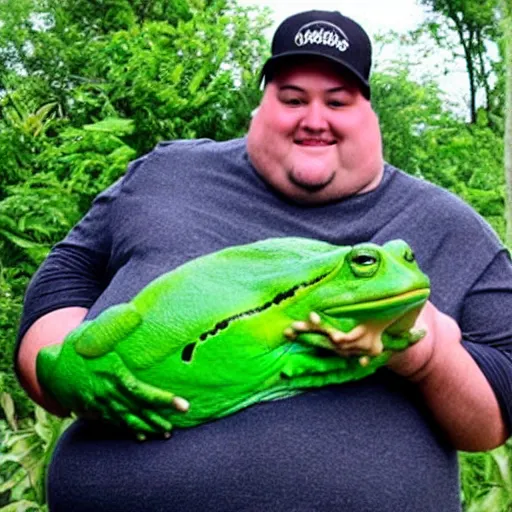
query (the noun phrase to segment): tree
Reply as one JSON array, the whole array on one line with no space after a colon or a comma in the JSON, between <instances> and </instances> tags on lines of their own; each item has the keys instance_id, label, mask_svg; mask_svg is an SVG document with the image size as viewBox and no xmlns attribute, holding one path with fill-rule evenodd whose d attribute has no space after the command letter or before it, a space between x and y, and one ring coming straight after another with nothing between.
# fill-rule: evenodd
<instances>
[{"instance_id":1,"label":"tree","mask_svg":"<svg viewBox=\"0 0 512 512\"><path fill-rule=\"evenodd\" d=\"M508 247L512 247L512 5L511 0L501 0L502 25L503 29L503 40L506 48L505 53L506 82L505 91L506 100L505 105L505 123L504 146L505 175L507 187L507 195L506 222L507 227L506 240Z\"/></svg>"},{"instance_id":2,"label":"tree","mask_svg":"<svg viewBox=\"0 0 512 512\"><path fill-rule=\"evenodd\" d=\"M406 64L391 71L374 73L372 80L372 101L378 114L383 134L384 154L387 161L409 173L437 184L462 197L491 223L501 237L505 236L504 213L503 142L501 135L494 132L488 125L485 111L480 111L475 124L468 124L446 108L441 99L441 94L437 85L431 82L417 83L411 79Z\"/></svg>"},{"instance_id":3,"label":"tree","mask_svg":"<svg viewBox=\"0 0 512 512\"><path fill-rule=\"evenodd\" d=\"M422 4L431 9L431 17L427 22L427 26L431 34L439 45L451 48L455 55L459 54L450 42L450 33L455 33L459 45L462 50L468 76L470 99L469 107L471 122L475 124L477 115L477 91L484 89L486 103L485 108L489 113L493 108L494 99L490 81L491 76L494 71L494 63L488 52L489 44L496 42L499 36L499 28L496 13L496 0L420 0ZM446 32L443 20L448 20L450 29Z\"/></svg>"}]
</instances>

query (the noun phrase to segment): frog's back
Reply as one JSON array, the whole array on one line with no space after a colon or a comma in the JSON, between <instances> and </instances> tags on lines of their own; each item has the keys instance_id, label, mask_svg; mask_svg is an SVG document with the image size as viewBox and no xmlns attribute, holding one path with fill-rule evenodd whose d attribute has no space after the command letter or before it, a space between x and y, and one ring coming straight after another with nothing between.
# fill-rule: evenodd
<instances>
[{"instance_id":1,"label":"frog's back","mask_svg":"<svg viewBox=\"0 0 512 512\"><path fill-rule=\"evenodd\" d=\"M143 317L149 321L181 326L187 331L182 334L185 338L195 338L208 331L221 321L264 306L284 293L317 279L335 266L349 249L335 246L324 242L295 237L269 239L241 246L236 246L197 258L158 278L141 291L133 300L133 304Z\"/></svg>"}]
</instances>

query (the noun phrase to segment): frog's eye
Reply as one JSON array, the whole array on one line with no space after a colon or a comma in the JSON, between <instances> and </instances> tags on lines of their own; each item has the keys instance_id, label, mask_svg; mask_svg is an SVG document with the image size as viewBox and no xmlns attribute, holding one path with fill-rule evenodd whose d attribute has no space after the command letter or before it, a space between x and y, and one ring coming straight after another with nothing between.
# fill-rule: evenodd
<instances>
[{"instance_id":1,"label":"frog's eye","mask_svg":"<svg viewBox=\"0 0 512 512\"><path fill-rule=\"evenodd\" d=\"M364 266L373 265L373 264L377 263L377 259L373 256L366 254L362 254L355 257L354 257L352 261L358 265Z\"/></svg>"},{"instance_id":2,"label":"frog's eye","mask_svg":"<svg viewBox=\"0 0 512 512\"><path fill-rule=\"evenodd\" d=\"M411 263L417 260L416 259L414 252L411 250L413 249L407 249L404 254L404 258L407 262Z\"/></svg>"},{"instance_id":3,"label":"frog's eye","mask_svg":"<svg viewBox=\"0 0 512 512\"><path fill-rule=\"evenodd\" d=\"M380 265L380 255L375 249L368 247L355 247L348 256L348 260L352 273L357 277L371 277L376 273Z\"/></svg>"}]
</instances>

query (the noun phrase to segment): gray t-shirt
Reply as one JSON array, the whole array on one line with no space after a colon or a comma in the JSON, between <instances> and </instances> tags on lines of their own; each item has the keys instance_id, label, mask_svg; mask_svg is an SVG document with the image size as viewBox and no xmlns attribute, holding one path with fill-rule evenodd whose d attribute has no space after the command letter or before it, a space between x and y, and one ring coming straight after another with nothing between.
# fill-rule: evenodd
<instances>
[{"instance_id":1,"label":"gray t-shirt","mask_svg":"<svg viewBox=\"0 0 512 512\"><path fill-rule=\"evenodd\" d=\"M290 202L261 179L249 162L244 139L218 143L208 140L167 142L131 165L125 177L99 196L86 216L52 252L29 286L19 337L39 316L63 306L86 306L91 319L111 305L129 300L148 282L190 259L229 246L280 236L303 236L345 246L364 241L382 243L398 237L408 241L432 283L432 302L460 323L466 347L492 383L509 426L512 418L512 321L512 267L507 253L487 224L458 198L439 188L386 165L383 181L376 190L329 204L306 207ZM437 429L414 386L385 369L358 383L333 386L289 399L256 405L232 416L193 429L177 430L171 440L138 444L118 433L80 420L61 438L50 469L48 494L51 510L94 511L260 511L266 509L274 511L454 511L460 509L456 453Z\"/></svg>"}]
</instances>

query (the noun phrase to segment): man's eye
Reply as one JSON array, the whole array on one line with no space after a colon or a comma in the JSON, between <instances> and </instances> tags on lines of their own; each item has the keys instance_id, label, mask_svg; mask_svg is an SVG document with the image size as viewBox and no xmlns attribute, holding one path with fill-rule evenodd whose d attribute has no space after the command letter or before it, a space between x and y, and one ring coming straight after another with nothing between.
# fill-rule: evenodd
<instances>
[{"instance_id":1,"label":"man's eye","mask_svg":"<svg viewBox=\"0 0 512 512\"><path fill-rule=\"evenodd\" d=\"M284 104L291 106L299 106L303 104L302 100L298 98L286 98L282 100Z\"/></svg>"},{"instance_id":2,"label":"man's eye","mask_svg":"<svg viewBox=\"0 0 512 512\"><path fill-rule=\"evenodd\" d=\"M328 103L329 107L335 108L339 108L345 106L345 103L339 100L330 100Z\"/></svg>"}]
</instances>

